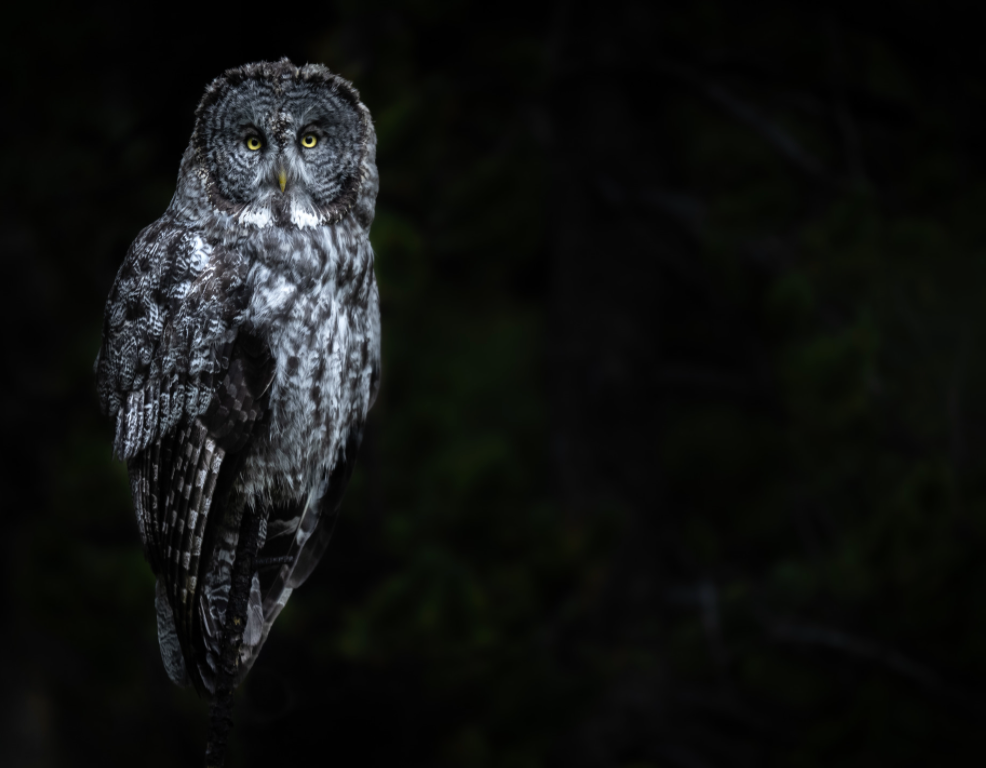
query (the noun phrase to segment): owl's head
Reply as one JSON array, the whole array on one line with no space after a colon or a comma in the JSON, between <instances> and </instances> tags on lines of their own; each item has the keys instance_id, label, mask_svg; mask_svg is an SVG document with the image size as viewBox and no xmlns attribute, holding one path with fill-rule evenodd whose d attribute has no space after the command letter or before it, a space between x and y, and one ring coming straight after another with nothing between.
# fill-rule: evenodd
<instances>
[{"instance_id":1,"label":"owl's head","mask_svg":"<svg viewBox=\"0 0 986 768\"><path fill-rule=\"evenodd\" d=\"M283 225L310 226L336 222L357 203L375 141L369 114L352 85L320 65L295 66L284 58L277 63L263 62L228 70L209 85L196 111L196 123L187 157L192 159L212 205L245 223L258 226Z\"/></svg>"}]
</instances>

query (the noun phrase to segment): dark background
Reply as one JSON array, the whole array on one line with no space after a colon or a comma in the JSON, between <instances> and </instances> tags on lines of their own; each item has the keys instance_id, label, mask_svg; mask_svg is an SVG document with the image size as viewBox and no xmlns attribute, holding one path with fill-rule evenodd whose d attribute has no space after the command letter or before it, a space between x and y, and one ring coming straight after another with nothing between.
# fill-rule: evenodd
<instances>
[{"instance_id":1,"label":"dark background","mask_svg":"<svg viewBox=\"0 0 986 768\"><path fill-rule=\"evenodd\" d=\"M986 474L986 183L984 177L986 15L971 4L850 2L811 12L805 4L609 1L588 13L561 3L364 2L145 8L154 20L43 2L6 10L0 41L3 107L0 308L3 334L2 723L2 766L174 766L200 763L208 711L194 693L169 684L157 653L152 574L142 556L123 465L111 458L111 424L98 413L92 370L108 288L131 240L166 208L203 86L226 68L266 57L321 62L355 82L376 121L381 188L372 236L383 305L384 385L328 557L285 609L238 701L233 766L685 767L978 764L984 753Z\"/></svg>"}]
</instances>

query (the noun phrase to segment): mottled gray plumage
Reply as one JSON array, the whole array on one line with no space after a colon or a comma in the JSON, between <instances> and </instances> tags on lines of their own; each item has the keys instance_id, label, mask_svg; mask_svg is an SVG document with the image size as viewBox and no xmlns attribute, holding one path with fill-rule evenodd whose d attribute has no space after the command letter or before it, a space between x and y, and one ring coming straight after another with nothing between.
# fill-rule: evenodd
<instances>
[{"instance_id":1,"label":"mottled gray plumage","mask_svg":"<svg viewBox=\"0 0 986 768\"><path fill-rule=\"evenodd\" d=\"M191 682L207 696L213 692L240 520L248 506L261 516L261 568L253 578L240 661L241 676L247 673L291 591L306 579L325 550L379 382L380 340L378 297L368 236L378 188L373 125L353 86L321 66L296 67L286 60L231 69L210 84L197 110L193 135L182 161L176 193L164 216L137 235L117 276L106 307L102 346L95 365L102 408L115 419L115 451L127 462L137 518L148 559L158 579L156 601L161 652L169 676L177 683Z\"/></svg>"}]
</instances>

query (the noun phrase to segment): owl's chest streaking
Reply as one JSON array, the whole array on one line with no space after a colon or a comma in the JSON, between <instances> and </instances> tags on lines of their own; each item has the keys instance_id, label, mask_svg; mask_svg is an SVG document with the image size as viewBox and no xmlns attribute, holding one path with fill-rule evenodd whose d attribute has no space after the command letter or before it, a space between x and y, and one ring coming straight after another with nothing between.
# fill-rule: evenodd
<instances>
[{"instance_id":1,"label":"owl's chest streaking","mask_svg":"<svg viewBox=\"0 0 986 768\"><path fill-rule=\"evenodd\" d=\"M370 407L371 393L379 363L379 321L372 251L362 230L345 222L335 226L289 230L271 229L244 243L241 251L250 265L246 280L249 298L242 326L267 343L276 366L270 390L267 430L253 442L238 484L243 494L257 498L290 500L324 494L328 475L346 444L351 429L360 430Z\"/></svg>"}]
</instances>

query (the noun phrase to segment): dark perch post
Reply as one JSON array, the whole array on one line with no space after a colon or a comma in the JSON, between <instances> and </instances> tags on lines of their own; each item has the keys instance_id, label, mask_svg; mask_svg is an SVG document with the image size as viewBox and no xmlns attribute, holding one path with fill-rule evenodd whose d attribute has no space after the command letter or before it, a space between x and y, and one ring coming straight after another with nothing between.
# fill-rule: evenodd
<instances>
[{"instance_id":1,"label":"dark perch post","mask_svg":"<svg viewBox=\"0 0 986 768\"><path fill-rule=\"evenodd\" d=\"M210 729L206 747L205 768L224 768L229 732L232 726L233 693L239 662L239 653L245 626L248 601L257 550L259 530L259 517L255 510L249 507L244 510L231 581L231 586L223 633L222 656L217 676L215 694L210 714Z\"/></svg>"}]
</instances>

